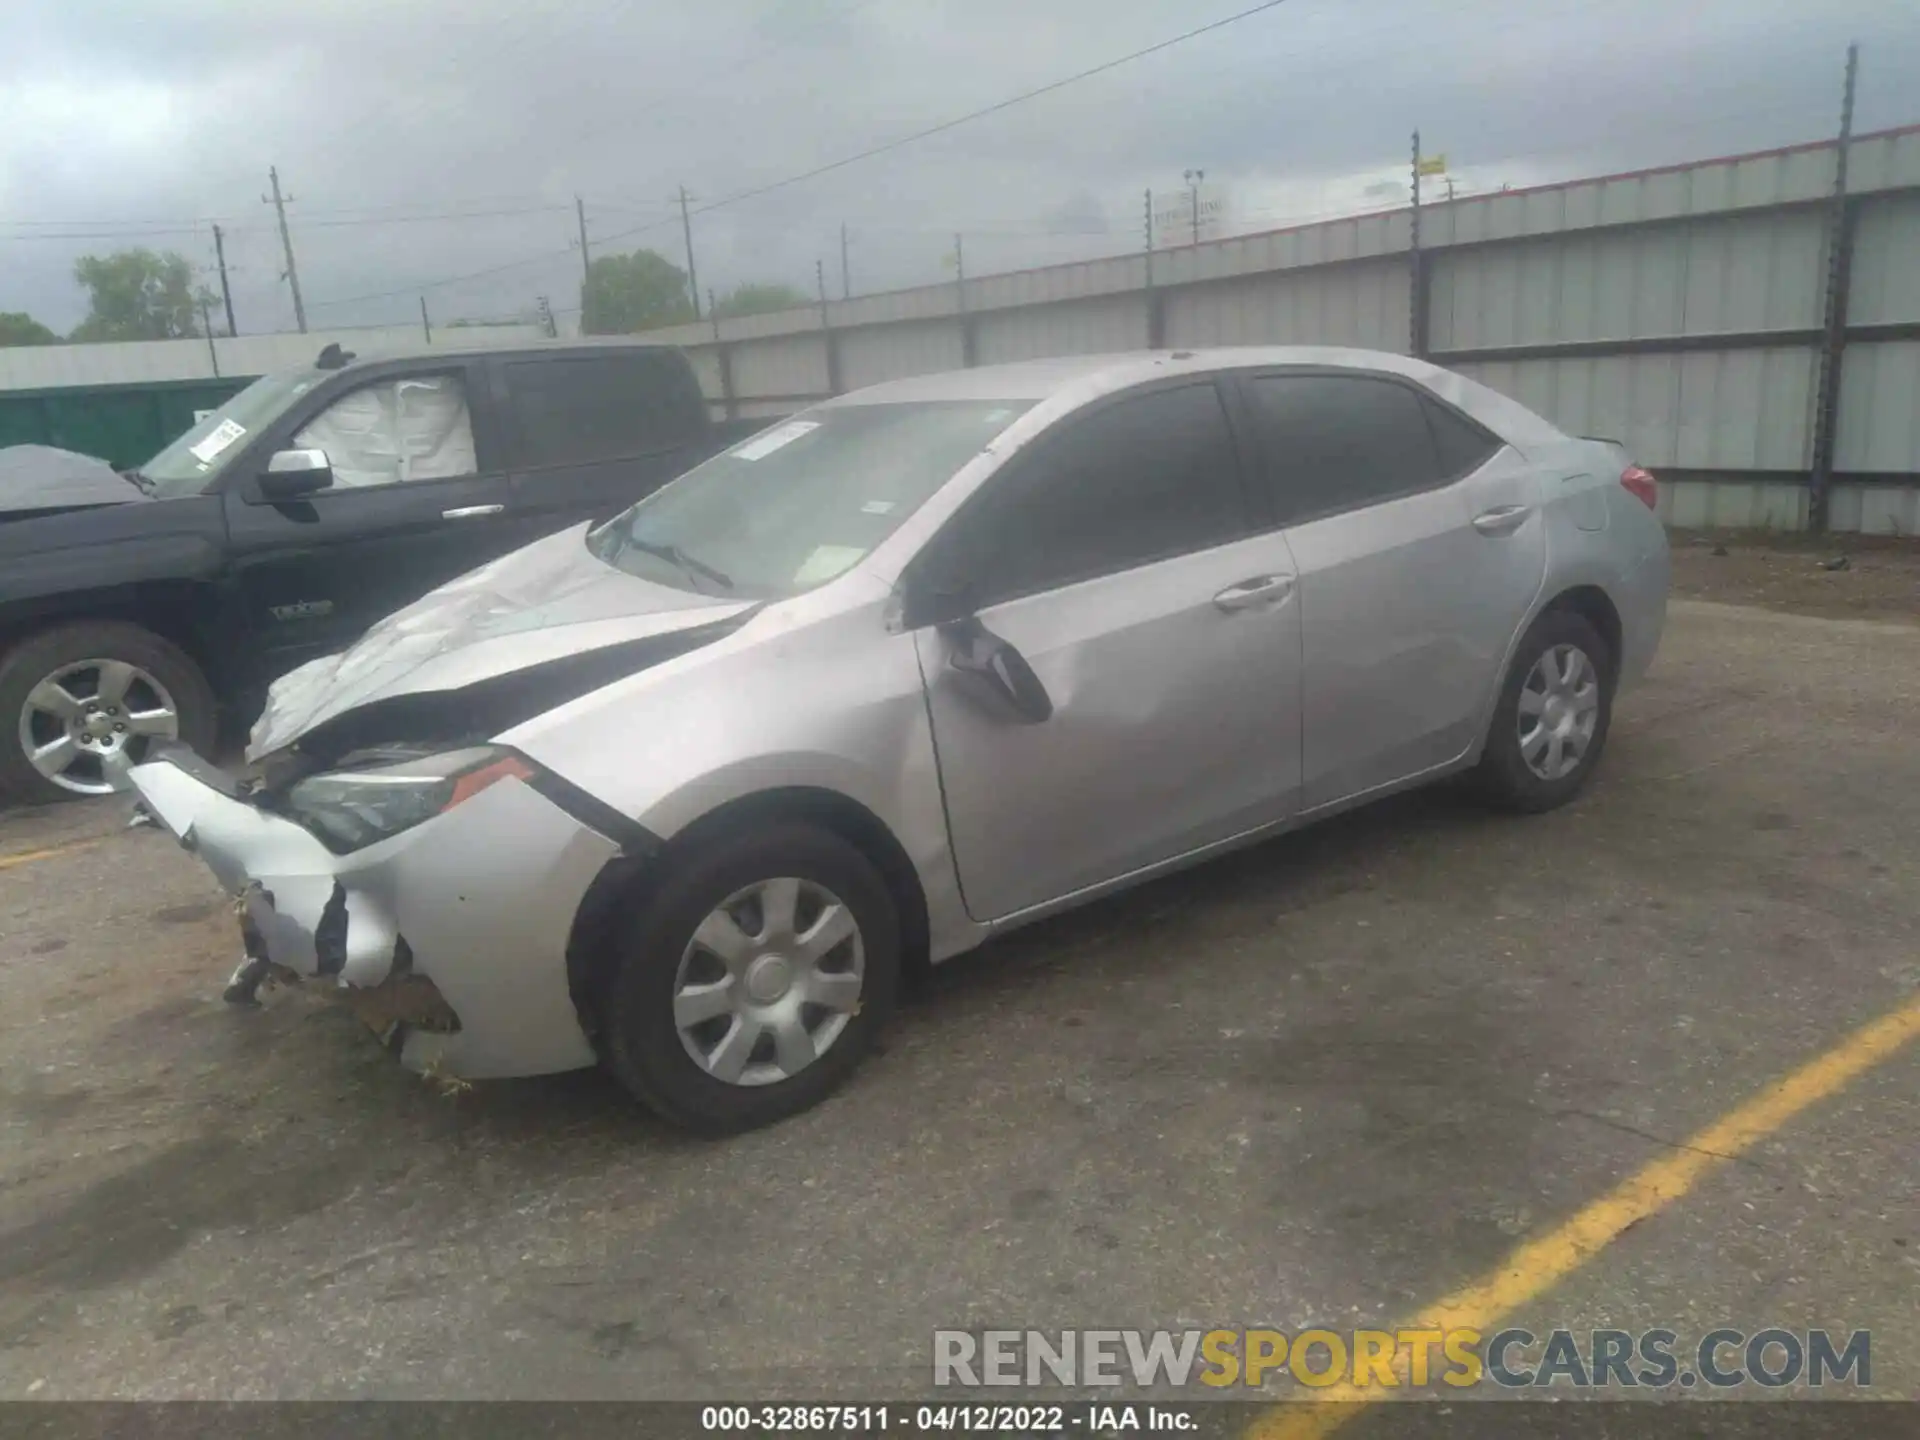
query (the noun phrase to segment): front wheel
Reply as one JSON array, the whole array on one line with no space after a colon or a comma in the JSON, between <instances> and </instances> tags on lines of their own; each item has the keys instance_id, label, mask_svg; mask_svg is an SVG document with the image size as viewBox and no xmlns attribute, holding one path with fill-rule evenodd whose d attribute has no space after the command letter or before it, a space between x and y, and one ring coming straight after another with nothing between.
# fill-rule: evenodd
<instances>
[{"instance_id":1,"label":"front wheel","mask_svg":"<svg viewBox=\"0 0 1920 1440\"><path fill-rule=\"evenodd\" d=\"M1613 657L1599 633L1585 618L1571 611L1551 610L1538 617L1519 645L1500 693L1476 777L1483 795L1502 808L1525 813L1543 812L1568 802L1584 787L1597 765L1608 735L1615 678Z\"/></svg>"},{"instance_id":2,"label":"front wheel","mask_svg":"<svg viewBox=\"0 0 1920 1440\"><path fill-rule=\"evenodd\" d=\"M610 1069L634 1095L671 1122L708 1134L732 1133L771 1123L819 1103L857 1067L893 1007L899 972L900 926L891 894L872 862L839 836L805 823L779 822L706 840L672 864L629 928L602 1003L601 1048Z\"/></svg>"},{"instance_id":3,"label":"front wheel","mask_svg":"<svg viewBox=\"0 0 1920 1440\"><path fill-rule=\"evenodd\" d=\"M20 641L0 661L0 797L32 805L112 793L127 787L126 771L141 761L154 741L179 739L205 754L216 742L217 705L204 675L188 656L164 638L135 625L114 621L83 621L53 627Z\"/></svg>"}]
</instances>

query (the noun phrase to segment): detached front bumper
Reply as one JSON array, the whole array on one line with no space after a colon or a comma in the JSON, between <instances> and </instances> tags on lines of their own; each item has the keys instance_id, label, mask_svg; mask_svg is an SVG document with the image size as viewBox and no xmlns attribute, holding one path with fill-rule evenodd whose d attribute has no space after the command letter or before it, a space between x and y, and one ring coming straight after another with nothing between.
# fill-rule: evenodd
<instances>
[{"instance_id":1,"label":"detached front bumper","mask_svg":"<svg viewBox=\"0 0 1920 1440\"><path fill-rule=\"evenodd\" d=\"M444 814L353 854L337 855L294 821L258 808L228 777L195 756L176 750L131 770L131 782L155 817L239 899L251 953L260 948L275 968L348 990L362 1016L397 1043L405 1066L473 1079L547 1073L592 1065L596 1056L580 1025L568 985L566 954L572 924L589 887L620 846L517 779L500 780ZM450 1007L458 1028L434 1018Z\"/></svg>"}]
</instances>

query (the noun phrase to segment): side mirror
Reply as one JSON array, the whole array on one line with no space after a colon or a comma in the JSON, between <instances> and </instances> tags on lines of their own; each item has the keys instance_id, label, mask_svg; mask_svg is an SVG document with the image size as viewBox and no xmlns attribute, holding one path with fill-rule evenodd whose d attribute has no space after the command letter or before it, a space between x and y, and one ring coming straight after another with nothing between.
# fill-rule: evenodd
<instances>
[{"instance_id":1,"label":"side mirror","mask_svg":"<svg viewBox=\"0 0 1920 1440\"><path fill-rule=\"evenodd\" d=\"M1037 673L1014 646L986 629L970 612L963 618L940 624L939 629L951 646L949 665L958 688L970 699L991 712L1024 723L1042 723L1054 713L1051 699Z\"/></svg>"},{"instance_id":2,"label":"side mirror","mask_svg":"<svg viewBox=\"0 0 1920 1440\"><path fill-rule=\"evenodd\" d=\"M273 503L298 499L330 487L335 483L329 458L322 448L281 450L271 455L265 472L257 480L258 493L264 502Z\"/></svg>"}]
</instances>

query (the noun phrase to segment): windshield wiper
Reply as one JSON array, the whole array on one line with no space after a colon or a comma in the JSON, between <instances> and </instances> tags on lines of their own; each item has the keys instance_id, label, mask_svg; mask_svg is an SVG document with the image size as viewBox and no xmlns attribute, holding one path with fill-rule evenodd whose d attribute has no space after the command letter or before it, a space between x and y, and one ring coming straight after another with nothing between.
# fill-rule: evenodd
<instances>
[{"instance_id":1,"label":"windshield wiper","mask_svg":"<svg viewBox=\"0 0 1920 1440\"><path fill-rule=\"evenodd\" d=\"M150 496L155 493L155 485L151 478L147 476L137 468L130 468L116 472L121 476L144 494Z\"/></svg>"},{"instance_id":2,"label":"windshield wiper","mask_svg":"<svg viewBox=\"0 0 1920 1440\"><path fill-rule=\"evenodd\" d=\"M734 582L728 575L714 567L689 555L677 545L641 540L630 535L625 537L624 544L672 563L691 578L704 577L730 593L734 588Z\"/></svg>"}]
</instances>

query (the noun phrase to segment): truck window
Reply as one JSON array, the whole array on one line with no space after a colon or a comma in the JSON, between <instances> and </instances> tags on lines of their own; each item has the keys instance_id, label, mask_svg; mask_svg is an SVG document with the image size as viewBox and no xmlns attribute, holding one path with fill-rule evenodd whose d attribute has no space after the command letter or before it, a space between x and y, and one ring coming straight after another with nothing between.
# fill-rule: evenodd
<instances>
[{"instance_id":1,"label":"truck window","mask_svg":"<svg viewBox=\"0 0 1920 1440\"><path fill-rule=\"evenodd\" d=\"M294 447L326 450L332 466L335 486L360 488L416 480L456 478L476 473L475 444L463 385L457 375L414 375L384 380L347 392L307 423L294 438Z\"/></svg>"},{"instance_id":2,"label":"truck window","mask_svg":"<svg viewBox=\"0 0 1920 1440\"><path fill-rule=\"evenodd\" d=\"M664 349L657 353L618 353L562 359L511 361L505 365L510 411L518 432L520 464L530 468L588 463L666 450L699 437L705 427L704 405L682 356Z\"/></svg>"}]
</instances>

